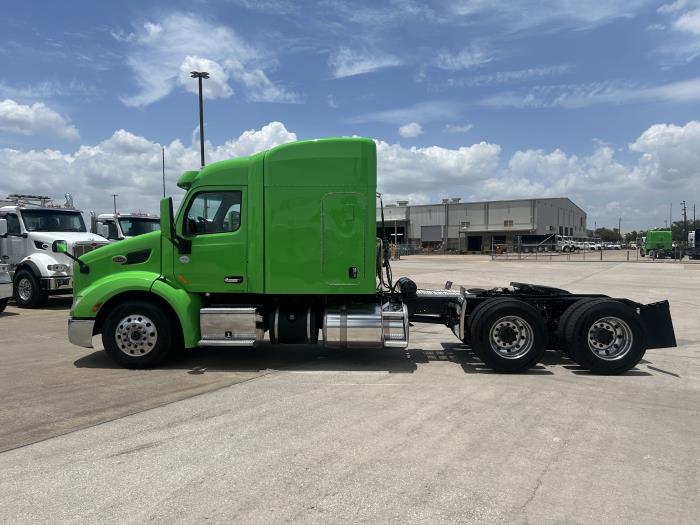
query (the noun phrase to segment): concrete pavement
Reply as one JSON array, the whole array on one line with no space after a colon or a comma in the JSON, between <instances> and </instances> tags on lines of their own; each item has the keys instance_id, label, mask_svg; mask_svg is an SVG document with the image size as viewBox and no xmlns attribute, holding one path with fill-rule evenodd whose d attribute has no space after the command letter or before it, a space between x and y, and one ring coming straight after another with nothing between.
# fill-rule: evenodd
<instances>
[{"instance_id":1,"label":"concrete pavement","mask_svg":"<svg viewBox=\"0 0 700 525\"><path fill-rule=\"evenodd\" d=\"M700 270L680 264L653 264L493 262L477 257L411 257L394 263L394 276L410 275L422 286L440 286L447 280L468 286L502 286L512 280L562 286L576 292L601 292L646 301L670 298L679 349L649 351L638 368L620 377L594 377L551 351L543 364L525 375L491 374L445 327L415 325L409 351L333 352L307 348L199 351L155 372L136 372L113 368L101 353L83 352L64 343L65 309L0 318L3 345L0 393L11 402L2 404L0 434L7 448L36 440L42 441L0 454L0 515L5 522L183 522L424 523L429 522L508 523L693 522L700 513L700 370L699 341ZM22 317L42 327L45 342L14 332ZM27 432L15 423L15 419L32 428Z\"/></svg>"}]
</instances>

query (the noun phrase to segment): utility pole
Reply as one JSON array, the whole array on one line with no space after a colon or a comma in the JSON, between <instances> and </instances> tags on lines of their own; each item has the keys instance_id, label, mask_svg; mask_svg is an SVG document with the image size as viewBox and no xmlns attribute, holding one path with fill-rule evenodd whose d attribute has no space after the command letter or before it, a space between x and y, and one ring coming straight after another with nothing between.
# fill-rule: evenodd
<instances>
[{"instance_id":1,"label":"utility pole","mask_svg":"<svg viewBox=\"0 0 700 525\"><path fill-rule=\"evenodd\" d=\"M621 224L621 217L619 217L618 220L618 235L622 241Z\"/></svg>"},{"instance_id":2,"label":"utility pole","mask_svg":"<svg viewBox=\"0 0 700 525\"><path fill-rule=\"evenodd\" d=\"M116 198L118 197L118 194L112 194L113 198L113 203L114 213L116 216L117 212L117 202Z\"/></svg>"},{"instance_id":3,"label":"utility pole","mask_svg":"<svg viewBox=\"0 0 700 525\"><path fill-rule=\"evenodd\" d=\"M200 147L201 165L202 169L205 165L204 150L204 127L203 106L202 83L202 79L209 79L209 73L205 72L191 71L191 78L198 78L199 98L199 119L200 141Z\"/></svg>"},{"instance_id":4,"label":"utility pole","mask_svg":"<svg viewBox=\"0 0 700 525\"><path fill-rule=\"evenodd\" d=\"M167 196L166 195L165 180L165 154L164 147L162 147L162 175L163 193L163 197Z\"/></svg>"},{"instance_id":5,"label":"utility pole","mask_svg":"<svg viewBox=\"0 0 700 525\"><path fill-rule=\"evenodd\" d=\"M684 199L680 204L682 208L683 214L683 237L682 242L686 242L688 238L687 223L687 215L686 202Z\"/></svg>"},{"instance_id":6,"label":"utility pole","mask_svg":"<svg viewBox=\"0 0 700 525\"><path fill-rule=\"evenodd\" d=\"M672 203L670 203L669 221L669 223L668 228L672 230L673 221L672 220Z\"/></svg>"}]
</instances>

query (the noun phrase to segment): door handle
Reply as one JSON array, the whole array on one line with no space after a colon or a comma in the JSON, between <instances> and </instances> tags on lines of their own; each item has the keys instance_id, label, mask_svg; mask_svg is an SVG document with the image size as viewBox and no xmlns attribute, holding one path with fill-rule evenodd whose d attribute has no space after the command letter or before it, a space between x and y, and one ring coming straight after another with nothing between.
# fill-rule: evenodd
<instances>
[{"instance_id":1,"label":"door handle","mask_svg":"<svg viewBox=\"0 0 700 525\"><path fill-rule=\"evenodd\" d=\"M228 284L239 284L243 282L243 277L241 276L226 276L228 277L224 277L224 282Z\"/></svg>"}]
</instances>

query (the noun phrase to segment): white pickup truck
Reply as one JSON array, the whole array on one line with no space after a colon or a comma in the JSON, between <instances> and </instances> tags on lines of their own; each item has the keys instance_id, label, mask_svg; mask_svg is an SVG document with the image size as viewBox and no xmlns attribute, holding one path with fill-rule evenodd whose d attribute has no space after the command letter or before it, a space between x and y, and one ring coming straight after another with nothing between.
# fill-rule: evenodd
<instances>
[{"instance_id":1,"label":"white pickup truck","mask_svg":"<svg viewBox=\"0 0 700 525\"><path fill-rule=\"evenodd\" d=\"M74 207L70 194L66 194L66 204L54 204L50 198L46 197L26 195L11 195L0 205L0 262L9 266L9 273L12 278L12 290L17 306L25 308L36 308L42 306L50 294L72 293L72 260L70 256L77 257L108 243L107 239L87 231L81 212ZM68 254L52 252L52 246L55 241L65 241L68 247Z\"/></svg>"},{"instance_id":2,"label":"white pickup truck","mask_svg":"<svg viewBox=\"0 0 700 525\"><path fill-rule=\"evenodd\" d=\"M160 230L160 222L158 216L140 213L132 213L126 214L116 213L108 213L96 215L91 211L91 231L111 241L115 241L137 236L145 233Z\"/></svg>"}]
</instances>

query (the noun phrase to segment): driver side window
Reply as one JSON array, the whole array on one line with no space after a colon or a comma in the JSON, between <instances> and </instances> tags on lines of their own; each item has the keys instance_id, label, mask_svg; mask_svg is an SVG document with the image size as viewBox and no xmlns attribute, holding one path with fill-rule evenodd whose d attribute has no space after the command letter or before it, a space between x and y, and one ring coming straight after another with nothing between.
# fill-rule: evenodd
<instances>
[{"instance_id":1,"label":"driver side window","mask_svg":"<svg viewBox=\"0 0 700 525\"><path fill-rule=\"evenodd\" d=\"M242 192L238 191L214 191L198 193L190 202L185 219L184 234L193 235L233 232L239 229L240 225Z\"/></svg>"}]
</instances>

